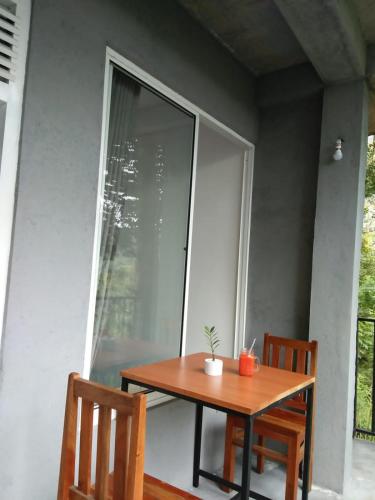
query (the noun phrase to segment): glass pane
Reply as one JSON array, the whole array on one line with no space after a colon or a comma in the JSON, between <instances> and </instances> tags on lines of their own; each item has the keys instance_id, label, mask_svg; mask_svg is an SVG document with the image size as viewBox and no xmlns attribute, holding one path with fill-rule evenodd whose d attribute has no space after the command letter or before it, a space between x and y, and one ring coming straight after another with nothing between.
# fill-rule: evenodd
<instances>
[{"instance_id":1,"label":"glass pane","mask_svg":"<svg viewBox=\"0 0 375 500\"><path fill-rule=\"evenodd\" d=\"M168 358L179 356L184 293L185 266L194 128L194 117L148 89L114 66L113 75L103 204L100 260L93 343L91 379L118 387L120 369Z\"/></svg>"}]
</instances>

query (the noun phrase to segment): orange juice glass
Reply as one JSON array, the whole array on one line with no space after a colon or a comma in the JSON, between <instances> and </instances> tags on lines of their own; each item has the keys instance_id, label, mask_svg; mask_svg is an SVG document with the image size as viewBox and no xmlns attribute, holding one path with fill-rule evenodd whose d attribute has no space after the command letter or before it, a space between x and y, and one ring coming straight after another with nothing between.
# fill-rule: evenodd
<instances>
[{"instance_id":1,"label":"orange juice glass","mask_svg":"<svg viewBox=\"0 0 375 500\"><path fill-rule=\"evenodd\" d=\"M242 376L252 376L255 372L259 371L259 358L253 354L253 352L250 353L249 349L243 348L241 351L239 359L239 374Z\"/></svg>"}]
</instances>

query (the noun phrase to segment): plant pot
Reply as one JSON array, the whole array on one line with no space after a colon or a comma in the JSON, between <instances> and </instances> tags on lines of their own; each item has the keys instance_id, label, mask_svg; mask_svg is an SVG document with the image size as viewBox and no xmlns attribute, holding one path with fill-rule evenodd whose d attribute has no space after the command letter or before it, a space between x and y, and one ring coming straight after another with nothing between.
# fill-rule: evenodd
<instances>
[{"instance_id":1,"label":"plant pot","mask_svg":"<svg viewBox=\"0 0 375 500\"><path fill-rule=\"evenodd\" d=\"M223 361L219 359L206 358L205 361L204 370L207 375L214 376L218 376L222 375L223 367Z\"/></svg>"}]
</instances>

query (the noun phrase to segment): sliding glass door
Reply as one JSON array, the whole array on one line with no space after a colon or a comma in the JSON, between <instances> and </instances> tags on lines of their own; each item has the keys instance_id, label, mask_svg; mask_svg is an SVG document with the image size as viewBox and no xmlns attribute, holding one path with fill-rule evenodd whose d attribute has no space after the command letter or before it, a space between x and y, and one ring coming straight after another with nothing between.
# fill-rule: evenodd
<instances>
[{"instance_id":1,"label":"sliding glass door","mask_svg":"<svg viewBox=\"0 0 375 500\"><path fill-rule=\"evenodd\" d=\"M91 379L115 386L119 384L119 369L179 355L182 329L187 240L195 121L194 116L146 86L116 66L112 66L112 78L106 161L104 175L104 187L101 206L101 238L92 355Z\"/></svg>"}]
</instances>

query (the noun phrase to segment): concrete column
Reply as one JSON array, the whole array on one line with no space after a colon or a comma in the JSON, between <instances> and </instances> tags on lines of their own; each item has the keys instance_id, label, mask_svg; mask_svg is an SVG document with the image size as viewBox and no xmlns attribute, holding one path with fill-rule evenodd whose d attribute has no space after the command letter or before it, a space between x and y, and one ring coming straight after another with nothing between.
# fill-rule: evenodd
<instances>
[{"instance_id":1,"label":"concrete column","mask_svg":"<svg viewBox=\"0 0 375 500\"><path fill-rule=\"evenodd\" d=\"M315 225L312 274L310 322L310 338L319 340L317 399L315 423L315 438L314 483L344 494L350 482L351 466L355 371L355 345L358 287L366 160L368 109L368 96L365 82L358 81L326 88L324 95ZM336 138L344 138L343 159L336 162L332 159Z\"/></svg>"}]
</instances>

